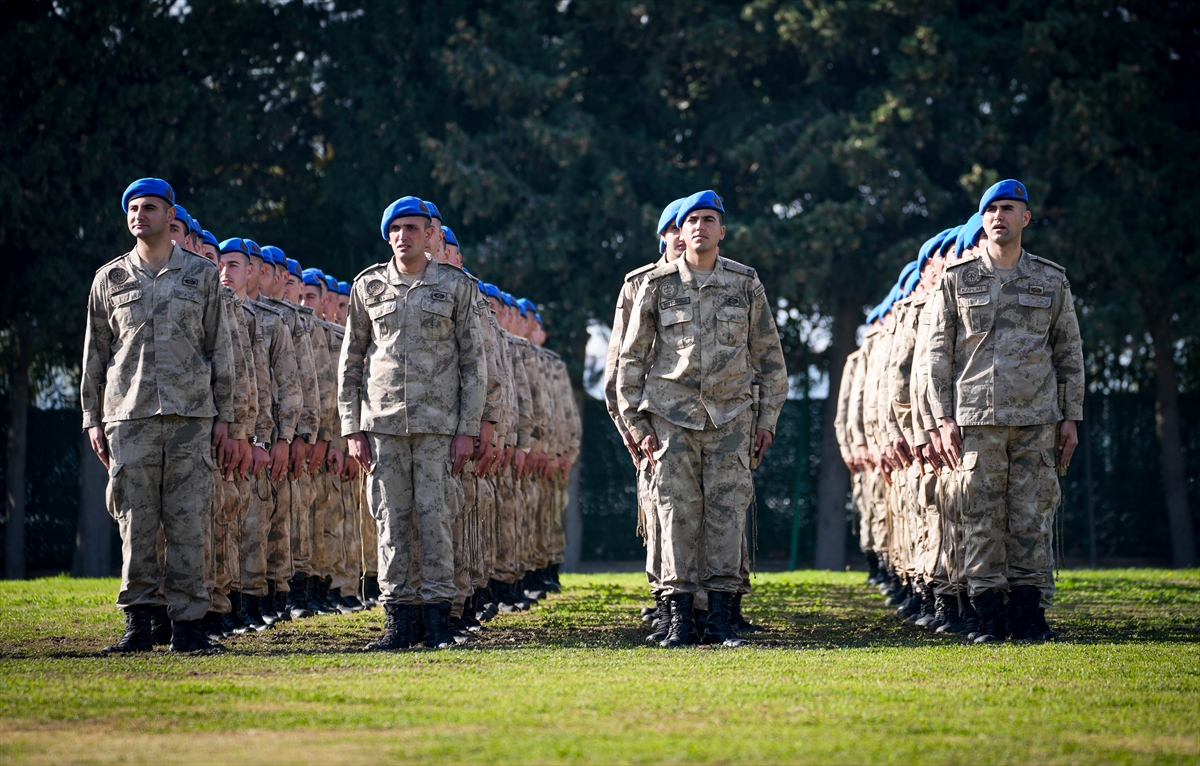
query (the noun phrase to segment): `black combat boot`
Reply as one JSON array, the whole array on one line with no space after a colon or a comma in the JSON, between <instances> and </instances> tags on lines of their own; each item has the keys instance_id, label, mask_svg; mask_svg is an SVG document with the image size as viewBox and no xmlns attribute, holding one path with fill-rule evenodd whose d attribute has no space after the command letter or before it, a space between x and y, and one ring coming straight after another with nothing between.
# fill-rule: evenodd
<instances>
[{"instance_id":1,"label":"black combat boot","mask_svg":"<svg viewBox=\"0 0 1200 766\"><path fill-rule=\"evenodd\" d=\"M651 622L652 632L647 636L646 641L653 644L658 644L665 640L669 632L671 621L669 601L664 591L658 591L654 593L656 605L652 612Z\"/></svg>"},{"instance_id":2,"label":"black combat boot","mask_svg":"<svg viewBox=\"0 0 1200 766\"><path fill-rule=\"evenodd\" d=\"M284 622L291 621L292 617L288 604L288 600L289 596L288 592L280 591L277 585L274 597L273 606L277 616L277 622Z\"/></svg>"},{"instance_id":3,"label":"black combat boot","mask_svg":"<svg viewBox=\"0 0 1200 766\"><path fill-rule=\"evenodd\" d=\"M895 581L895 587L887 591L885 601L885 606L894 607L899 607L905 604L912 596L912 590L911 586L901 583L898 578Z\"/></svg>"},{"instance_id":4,"label":"black combat boot","mask_svg":"<svg viewBox=\"0 0 1200 766\"><path fill-rule=\"evenodd\" d=\"M151 624L151 607L142 605L125 608L125 631L119 640L113 645L104 648L102 653L109 654L130 653L151 651L155 645Z\"/></svg>"},{"instance_id":5,"label":"black combat boot","mask_svg":"<svg viewBox=\"0 0 1200 766\"><path fill-rule=\"evenodd\" d=\"M308 599L307 603L309 610L315 614L328 615L341 614L329 598L328 585L325 579L311 574L308 578Z\"/></svg>"},{"instance_id":6,"label":"black combat boot","mask_svg":"<svg viewBox=\"0 0 1200 766\"><path fill-rule=\"evenodd\" d=\"M171 621L168 615L168 608L164 605L149 606L150 624L154 646L166 646L171 643L172 633Z\"/></svg>"},{"instance_id":7,"label":"black combat boot","mask_svg":"<svg viewBox=\"0 0 1200 766\"><path fill-rule=\"evenodd\" d=\"M939 596L939 615L943 622L933 631L938 634L958 634L964 628L964 618L960 606L960 601L964 606L969 604L969 600L960 595Z\"/></svg>"},{"instance_id":8,"label":"black combat boot","mask_svg":"<svg viewBox=\"0 0 1200 766\"><path fill-rule=\"evenodd\" d=\"M199 622L202 633L212 641L219 641L228 637L223 625L222 615L209 610Z\"/></svg>"},{"instance_id":9,"label":"black combat boot","mask_svg":"<svg viewBox=\"0 0 1200 766\"><path fill-rule=\"evenodd\" d=\"M261 597L244 594L240 594L241 608L240 612L242 619L252 630L260 632L266 630L268 626L261 613L261 605L262 601Z\"/></svg>"},{"instance_id":10,"label":"black combat boot","mask_svg":"<svg viewBox=\"0 0 1200 766\"><path fill-rule=\"evenodd\" d=\"M480 595L477 614L477 619L483 622L489 621L495 617L499 610L497 593L500 586L498 581L491 579Z\"/></svg>"},{"instance_id":11,"label":"black combat boot","mask_svg":"<svg viewBox=\"0 0 1200 766\"><path fill-rule=\"evenodd\" d=\"M455 637L451 629L450 622L451 603L447 601L428 603L423 606L423 614L425 625L423 645L427 648L434 649L447 649L456 645Z\"/></svg>"},{"instance_id":12,"label":"black combat boot","mask_svg":"<svg viewBox=\"0 0 1200 766\"><path fill-rule=\"evenodd\" d=\"M365 603L372 607L379 605L381 597L381 591L377 577L367 577L365 581L364 588L366 598Z\"/></svg>"},{"instance_id":13,"label":"black combat boot","mask_svg":"<svg viewBox=\"0 0 1200 766\"><path fill-rule=\"evenodd\" d=\"M922 605L924 586L919 583L914 583L909 586L908 591L909 595L897 609L897 613L900 618L908 621L912 621L916 619Z\"/></svg>"},{"instance_id":14,"label":"black combat boot","mask_svg":"<svg viewBox=\"0 0 1200 766\"><path fill-rule=\"evenodd\" d=\"M313 613L308 605L308 578L300 573L296 573L288 583L290 589L287 593L287 599L286 604L288 613L292 619L300 619L312 617Z\"/></svg>"},{"instance_id":15,"label":"black combat boot","mask_svg":"<svg viewBox=\"0 0 1200 766\"><path fill-rule=\"evenodd\" d=\"M1040 597L1040 592L1036 586L1028 585L1022 585L1011 589L1009 595L1007 616L1009 629L1014 640L1033 640L1040 641L1044 640L1042 632L1038 627L1037 622Z\"/></svg>"},{"instance_id":16,"label":"black combat boot","mask_svg":"<svg viewBox=\"0 0 1200 766\"><path fill-rule=\"evenodd\" d=\"M936 616L936 598L932 585L927 584L922 587L922 598L919 612L912 621L917 627L928 628L934 620Z\"/></svg>"},{"instance_id":17,"label":"black combat boot","mask_svg":"<svg viewBox=\"0 0 1200 766\"><path fill-rule=\"evenodd\" d=\"M415 609L412 605L388 604L384 606L385 620L384 633L379 639L367 645L364 650L371 651L393 651L411 648L415 642L413 630L413 616Z\"/></svg>"},{"instance_id":18,"label":"black combat boot","mask_svg":"<svg viewBox=\"0 0 1200 766\"><path fill-rule=\"evenodd\" d=\"M340 595L341 602L349 609L351 613L356 613L365 610L366 606L361 602L356 594L352 594L348 596L344 595Z\"/></svg>"},{"instance_id":19,"label":"black combat boot","mask_svg":"<svg viewBox=\"0 0 1200 766\"><path fill-rule=\"evenodd\" d=\"M534 606L539 601L546 597L546 592L541 589L541 585L536 571L531 571L526 573L520 582L520 586L517 593L524 596L530 602L530 606Z\"/></svg>"},{"instance_id":20,"label":"black combat boot","mask_svg":"<svg viewBox=\"0 0 1200 766\"><path fill-rule=\"evenodd\" d=\"M270 626L279 620L278 613L275 606L275 586L273 582L268 584L268 594L259 598L259 613L265 623Z\"/></svg>"},{"instance_id":21,"label":"black combat boot","mask_svg":"<svg viewBox=\"0 0 1200 766\"><path fill-rule=\"evenodd\" d=\"M675 594L668 597L669 608L671 616L671 621L668 635L659 645L665 648L675 648L699 644L699 637L697 633L693 605L694 598L692 594Z\"/></svg>"},{"instance_id":22,"label":"black combat boot","mask_svg":"<svg viewBox=\"0 0 1200 766\"><path fill-rule=\"evenodd\" d=\"M1036 629L1041 632L1043 640L1051 640L1059 637L1059 632L1048 625L1045 618L1045 608L1038 606L1034 620L1034 624Z\"/></svg>"},{"instance_id":23,"label":"black combat boot","mask_svg":"<svg viewBox=\"0 0 1200 766\"><path fill-rule=\"evenodd\" d=\"M703 635L703 644L718 644L732 648L744 646L749 643L737 634L730 622L733 601L735 594L730 592L710 591L708 616Z\"/></svg>"},{"instance_id":24,"label":"black combat boot","mask_svg":"<svg viewBox=\"0 0 1200 766\"><path fill-rule=\"evenodd\" d=\"M204 633L198 620L192 621L172 621L172 638L170 644L170 651L184 653L207 652L215 652L223 650L220 646L212 643Z\"/></svg>"},{"instance_id":25,"label":"black combat boot","mask_svg":"<svg viewBox=\"0 0 1200 766\"><path fill-rule=\"evenodd\" d=\"M730 618L730 623L733 629L739 633L757 632L763 630L763 627L749 622L742 614L741 605L744 594L739 593L734 595L732 602Z\"/></svg>"},{"instance_id":26,"label":"black combat boot","mask_svg":"<svg viewBox=\"0 0 1200 766\"><path fill-rule=\"evenodd\" d=\"M978 616L978 625L974 642L979 643L1003 642L1009 635L1003 593L997 589L989 589L971 598Z\"/></svg>"},{"instance_id":27,"label":"black combat boot","mask_svg":"<svg viewBox=\"0 0 1200 766\"><path fill-rule=\"evenodd\" d=\"M880 571L878 554L873 551L866 551L864 554L868 568L868 575L865 582L870 585L877 585L880 581Z\"/></svg>"},{"instance_id":28,"label":"black combat boot","mask_svg":"<svg viewBox=\"0 0 1200 766\"><path fill-rule=\"evenodd\" d=\"M561 592L562 589L560 579L560 564L556 563L549 566L547 572L547 578L549 591L554 593Z\"/></svg>"},{"instance_id":29,"label":"black combat boot","mask_svg":"<svg viewBox=\"0 0 1200 766\"><path fill-rule=\"evenodd\" d=\"M477 615L479 611L479 603L481 596L481 592L477 590L469 597L464 605L463 612L461 619L461 626L469 633L477 633L482 630L482 626L478 619Z\"/></svg>"},{"instance_id":30,"label":"black combat boot","mask_svg":"<svg viewBox=\"0 0 1200 766\"><path fill-rule=\"evenodd\" d=\"M962 618L962 628L956 633L972 641L977 634L979 625L978 620L978 615L970 598L963 594L960 607Z\"/></svg>"},{"instance_id":31,"label":"black combat boot","mask_svg":"<svg viewBox=\"0 0 1200 766\"><path fill-rule=\"evenodd\" d=\"M241 634L248 631L249 627L240 613L240 593L232 590L228 596L231 606L231 611L220 615L223 630L229 635Z\"/></svg>"}]
</instances>

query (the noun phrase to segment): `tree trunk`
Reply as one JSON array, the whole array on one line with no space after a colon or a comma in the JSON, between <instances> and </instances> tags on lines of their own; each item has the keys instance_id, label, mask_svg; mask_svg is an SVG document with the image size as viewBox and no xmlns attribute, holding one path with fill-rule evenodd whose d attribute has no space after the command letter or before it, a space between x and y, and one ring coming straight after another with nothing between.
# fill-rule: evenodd
<instances>
[{"instance_id":1,"label":"tree trunk","mask_svg":"<svg viewBox=\"0 0 1200 766\"><path fill-rule=\"evenodd\" d=\"M1152 327L1156 392L1155 413L1155 428L1160 448L1174 566L1178 568L1193 568L1197 562L1193 525L1187 495L1187 482L1180 427L1177 372L1173 354L1173 345L1164 321L1157 327Z\"/></svg>"},{"instance_id":2,"label":"tree trunk","mask_svg":"<svg viewBox=\"0 0 1200 766\"><path fill-rule=\"evenodd\" d=\"M835 314L832 330L832 343L830 348L829 387L822 418L822 431L814 564L816 569L839 570L845 566L845 540L847 524L846 500L849 489L849 473L841 459L833 425L836 414L838 389L845 360L854 347L859 315L852 307L843 307Z\"/></svg>"},{"instance_id":3,"label":"tree trunk","mask_svg":"<svg viewBox=\"0 0 1200 766\"><path fill-rule=\"evenodd\" d=\"M27 422L29 391L28 366L19 334L14 334L14 355L11 377L10 417L7 435L6 462L6 506L7 510L5 575L7 579L23 579L26 573L25 556L26 468Z\"/></svg>"}]
</instances>

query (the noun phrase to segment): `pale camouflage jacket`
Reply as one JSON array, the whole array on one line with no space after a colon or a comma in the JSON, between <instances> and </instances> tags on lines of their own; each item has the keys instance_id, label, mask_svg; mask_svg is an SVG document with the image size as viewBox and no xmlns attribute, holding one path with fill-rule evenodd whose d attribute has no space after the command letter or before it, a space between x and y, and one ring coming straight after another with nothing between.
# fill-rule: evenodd
<instances>
[{"instance_id":1,"label":"pale camouflage jacket","mask_svg":"<svg viewBox=\"0 0 1200 766\"><path fill-rule=\"evenodd\" d=\"M1079 326L1065 270L1060 265L1023 251L1014 272L1001 282L987 259L974 256L947 265L934 311L930 340L930 384L933 394L931 405L935 418L954 417L960 425L1027 426L1082 419L1084 388L1083 352ZM1058 384L1065 385L1065 408L1059 408Z\"/></svg>"},{"instance_id":2,"label":"pale camouflage jacket","mask_svg":"<svg viewBox=\"0 0 1200 766\"><path fill-rule=\"evenodd\" d=\"M392 260L366 269L356 278L350 296L347 331L339 359L338 399L343 435L365 432L399 435L428 434L477 436L487 392L487 371L475 284L461 270L431 261L407 293Z\"/></svg>"},{"instance_id":3,"label":"pale camouflage jacket","mask_svg":"<svg viewBox=\"0 0 1200 766\"><path fill-rule=\"evenodd\" d=\"M617 392L617 370L621 345L625 336L637 291L648 273L668 263L664 255L658 261L641 267L626 274L618 295L607 354L604 377L604 395L607 411L621 434L627 433L627 428L620 416L620 409Z\"/></svg>"}]
</instances>

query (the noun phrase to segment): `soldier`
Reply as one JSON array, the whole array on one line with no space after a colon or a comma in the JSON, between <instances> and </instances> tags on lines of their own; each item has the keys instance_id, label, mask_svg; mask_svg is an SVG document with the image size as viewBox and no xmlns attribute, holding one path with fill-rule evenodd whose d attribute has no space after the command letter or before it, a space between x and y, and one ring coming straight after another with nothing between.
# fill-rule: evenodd
<instances>
[{"instance_id":1,"label":"soldier","mask_svg":"<svg viewBox=\"0 0 1200 766\"><path fill-rule=\"evenodd\" d=\"M989 238L984 249L947 267L936 301L930 340L931 413L939 422L943 448L952 467L961 467L963 537L965 542L965 569L971 601L978 615L977 643L999 642L1007 638L1046 639L1058 635L1045 623L1044 610L1054 595L1051 521L1060 496L1055 467L1067 468L1078 441L1075 423L1082 418L1084 376L1080 332L1064 268L1022 249L1022 232L1031 219L1025 185L1010 179L995 184L984 193L978 209Z\"/></svg>"},{"instance_id":2,"label":"soldier","mask_svg":"<svg viewBox=\"0 0 1200 766\"><path fill-rule=\"evenodd\" d=\"M228 424L233 420L232 341L221 297L217 269L205 259L190 255L172 242L169 227L174 217L174 193L165 181L146 177L129 185L121 199L129 230L138 241L133 250L99 269L90 291L81 380L83 423L94 451L109 472L108 507L119 526L122 542L122 582L117 604L125 610L126 632L107 652L143 652L152 648L151 608L159 604L160 585L172 625L171 650L180 652L213 649L198 625L212 602L205 584L204 542L213 493L213 448L221 462L230 463L235 448L228 441ZM165 542L164 559L160 566L156 542L161 527Z\"/></svg>"},{"instance_id":3,"label":"soldier","mask_svg":"<svg viewBox=\"0 0 1200 766\"><path fill-rule=\"evenodd\" d=\"M427 245L434 233L428 205L414 197L403 197L388 207L383 216L380 233L394 251L390 261L368 268L355 279L349 309L347 333L339 361L338 403L350 455L367 473L367 499L379 530L379 582L387 615L384 635L368 649L401 649L413 646L414 603L423 603L424 646L442 649L455 644L449 621L454 588L449 479L456 477L475 450L486 393L487 377L475 286L461 271L427 260ZM419 594L410 585L414 524L419 546Z\"/></svg>"},{"instance_id":4,"label":"soldier","mask_svg":"<svg viewBox=\"0 0 1200 766\"><path fill-rule=\"evenodd\" d=\"M618 366L618 392L621 416L655 471L656 504L662 533L662 582L670 604L671 626L663 646L672 647L698 643L692 607L695 593L702 587L709 593L709 613L703 640L734 646L744 644L730 624L734 596L740 586L745 514L753 495L751 463L762 458L772 441L776 420L787 394L787 376L773 316L755 270L719 256L717 248L725 233L723 205L714 191L694 193L682 205L676 219L687 248L685 256L648 273L636 295ZM756 390L761 392L757 423L752 406ZM697 555L703 549L705 560L702 573Z\"/></svg>"}]
</instances>

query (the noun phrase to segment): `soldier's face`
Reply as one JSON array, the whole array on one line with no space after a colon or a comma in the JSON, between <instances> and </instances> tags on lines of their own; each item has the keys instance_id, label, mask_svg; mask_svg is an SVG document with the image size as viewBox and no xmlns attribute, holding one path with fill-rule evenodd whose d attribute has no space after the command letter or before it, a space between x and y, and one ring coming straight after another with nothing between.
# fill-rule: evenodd
<instances>
[{"instance_id":1,"label":"soldier's face","mask_svg":"<svg viewBox=\"0 0 1200 766\"><path fill-rule=\"evenodd\" d=\"M349 300L348 296L339 294L338 298L337 313L337 322L340 324L344 324L346 320L348 309L348 304Z\"/></svg>"},{"instance_id":2,"label":"soldier's face","mask_svg":"<svg viewBox=\"0 0 1200 766\"><path fill-rule=\"evenodd\" d=\"M404 259L414 259L418 256L423 256L429 249L428 245L434 229L429 219L419 216L406 216L393 220L389 225L389 243L395 256Z\"/></svg>"},{"instance_id":3,"label":"soldier's face","mask_svg":"<svg viewBox=\"0 0 1200 766\"><path fill-rule=\"evenodd\" d=\"M169 225L175 220L174 208L158 197L142 197L130 201L127 211L127 225L130 232L139 239L152 238L169 229Z\"/></svg>"},{"instance_id":4,"label":"soldier's face","mask_svg":"<svg viewBox=\"0 0 1200 766\"><path fill-rule=\"evenodd\" d=\"M682 236L687 245L699 254L706 254L718 247L719 243L725 237L726 229L721 223L719 215L716 210L701 209L689 213L684 222L682 229Z\"/></svg>"},{"instance_id":5,"label":"soldier's face","mask_svg":"<svg viewBox=\"0 0 1200 766\"><path fill-rule=\"evenodd\" d=\"M1002 246L1019 237L1021 232L1029 223L1031 219L1031 214L1026 207L1025 203L1018 200L998 200L989 204L985 209L982 217L985 231L990 241L994 241Z\"/></svg>"},{"instance_id":6,"label":"soldier's face","mask_svg":"<svg viewBox=\"0 0 1200 766\"><path fill-rule=\"evenodd\" d=\"M287 277L289 272L283 267L276 264L274 268L274 274L272 282L272 296L282 296L284 293L284 288L286 284Z\"/></svg>"},{"instance_id":7,"label":"soldier's face","mask_svg":"<svg viewBox=\"0 0 1200 766\"><path fill-rule=\"evenodd\" d=\"M327 320L331 322L336 315L338 307L338 294L328 289L323 289L321 307L319 312Z\"/></svg>"},{"instance_id":8,"label":"soldier's face","mask_svg":"<svg viewBox=\"0 0 1200 766\"><path fill-rule=\"evenodd\" d=\"M219 263L220 254L216 247L206 242L203 247L203 255L211 261L215 263Z\"/></svg>"},{"instance_id":9,"label":"soldier's face","mask_svg":"<svg viewBox=\"0 0 1200 766\"><path fill-rule=\"evenodd\" d=\"M316 313L320 313L320 308L322 300L320 286L304 284L297 289L299 289L299 303L306 307L312 308ZM291 285L291 279L289 279L289 288Z\"/></svg>"},{"instance_id":10,"label":"soldier's face","mask_svg":"<svg viewBox=\"0 0 1200 766\"><path fill-rule=\"evenodd\" d=\"M286 280L283 287L283 294L285 299L293 303L299 302L301 284L299 278L287 271Z\"/></svg>"},{"instance_id":11,"label":"soldier's face","mask_svg":"<svg viewBox=\"0 0 1200 766\"><path fill-rule=\"evenodd\" d=\"M457 246L447 244L443 249L443 258L442 262L461 268L462 262L461 252Z\"/></svg>"},{"instance_id":12,"label":"soldier's face","mask_svg":"<svg viewBox=\"0 0 1200 766\"><path fill-rule=\"evenodd\" d=\"M435 260L443 263L447 262L442 257L445 246L445 235L441 228L441 221L438 219L432 219L432 231L428 240L426 251L433 256Z\"/></svg>"},{"instance_id":13,"label":"soldier's face","mask_svg":"<svg viewBox=\"0 0 1200 766\"><path fill-rule=\"evenodd\" d=\"M178 219L172 219L168 226L171 240L182 248L189 249L190 241L186 224Z\"/></svg>"},{"instance_id":14,"label":"soldier's face","mask_svg":"<svg viewBox=\"0 0 1200 766\"><path fill-rule=\"evenodd\" d=\"M261 259L252 257L248 257L248 263L246 285L247 290L253 292L257 291L259 283L263 270L263 263Z\"/></svg>"},{"instance_id":15,"label":"soldier's face","mask_svg":"<svg viewBox=\"0 0 1200 766\"><path fill-rule=\"evenodd\" d=\"M220 279L222 284L233 290L239 295L243 295L246 288L249 269L248 257L242 253L235 251L219 255Z\"/></svg>"},{"instance_id":16,"label":"soldier's face","mask_svg":"<svg viewBox=\"0 0 1200 766\"><path fill-rule=\"evenodd\" d=\"M681 230L672 222L662 236L665 243L664 256L667 261L670 262L683 255L686 251L686 244L683 239Z\"/></svg>"}]
</instances>

